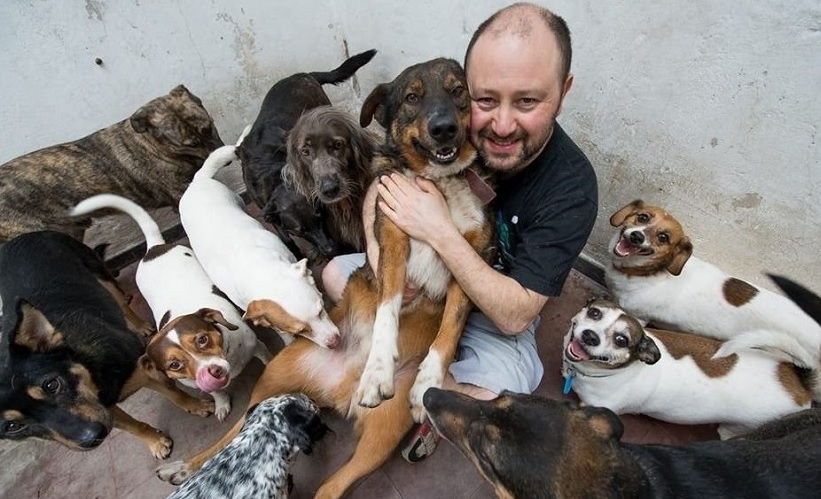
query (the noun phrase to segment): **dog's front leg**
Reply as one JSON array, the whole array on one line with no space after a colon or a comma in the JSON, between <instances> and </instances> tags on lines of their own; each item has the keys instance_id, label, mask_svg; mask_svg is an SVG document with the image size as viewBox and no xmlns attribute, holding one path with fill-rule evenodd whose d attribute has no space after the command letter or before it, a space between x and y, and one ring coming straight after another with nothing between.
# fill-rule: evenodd
<instances>
[{"instance_id":1,"label":"dog's front leg","mask_svg":"<svg viewBox=\"0 0 821 499\"><path fill-rule=\"evenodd\" d=\"M413 418L418 423L423 422L426 416L426 411L422 402L424 394L430 387L441 388L443 383L446 370L455 356L457 345L471 307L471 302L456 279L452 279L447 292L445 307L441 324L438 332L425 358L420 366L409 396Z\"/></svg>"},{"instance_id":2,"label":"dog's front leg","mask_svg":"<svg viewBox=\"0 0 821 499\"><path fill-rule=\"evenodd\" d=\"M360 406L374 408L384 400L392 398L395 392L394 381L395 368L398 357L398 343L399 315L406 278L407 261L410 249L409 237L383 215L378 222L378 239L380 243L380 254L377 274L378 290L377 307L369 355L355 395Z\"/></svg>"},{"instance_id":3,"label":"dog's front leg","mask_svg":"<svg viewBox=\"0 0 821 499\"><path fill-rule=\"evenodd\" d=\"M165 459L170 456L173 446L173 441L167 434L143 422L136 420L116 405L109 408L109 412L112 414L115 427L128 432L135 436L144 442L151 452L154 457L158 459Z\"/></svg>"}]
</instances>

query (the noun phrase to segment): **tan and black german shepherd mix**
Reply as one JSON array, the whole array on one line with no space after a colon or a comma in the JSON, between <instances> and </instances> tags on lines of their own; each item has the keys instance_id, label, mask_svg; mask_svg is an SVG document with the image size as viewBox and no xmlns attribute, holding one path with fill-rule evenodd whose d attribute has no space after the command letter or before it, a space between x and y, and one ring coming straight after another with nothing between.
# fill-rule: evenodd
<instances>
[{"instance_id":1,"label":"tan and black german shepherd mix","mask_svg":"<svg viewBox=\"0 0 821 499\"><path fill-rule=\"evenodd\" d=\"M324 407L329 407L355 420L358 442L352 458L322 484L316 498L340 498L354 482L379 468L390 456L415 420L409 402L412 385L419 385L419 400L410 401L421 408L422 390L437 382L434 378L443 375L452 358L471 303L431 247L411 239L377 211L376 231L381 253L377 276L367 265L352 274L342 298L330 315L342 334L341 345L331 350L299 337L270 361L251 394L250 405L272 396L292 392L304 392ZM456 60L438 59L408 67L392 82L379 85L365 100L359 122L366 127L374 117L386 130L386 145L374 158L377 170L423 176L435 182L448 201L455 221L477 252L483 252L491 237L491 224L480 199L474 195L461 171L473 165L477 153L468 140L470 104L463 70ZM185 462L170 463L159 468L158 477L178 484L230 441L242 426L242 419L219 442ZM368 359L378 340L385 347L374 355L386 356L383 374L389 378L377 387L378 397L363 402L357 393ZM401 306L401 298L406 282L412 282L420 292L412 302ZM395 329L374 327L380 313L389 316ZM436 376L416 376L422 364Z\"/></svg>"},{"instance_id":2,"label":"tan and black german shepherd mix","mask_svg":"<svg viewBox=\"0 0 821 499\"><path fill-rule=\"evenodd\" d=\"M68 235L53 231L39 231L18 236L0 247L0 294L4 305L0 343L0 438L18 440L31 437L57 441L75 450L88 450L99 446L114 427L126 430L142 440L157 459L164 459L170 455L173 443L163 432L134 419L116 405L140 388L147 387L160 392L188 412L206 416L214 412L213 402L198 400L175 388L172 382L150 379L138 366L138 360L145 350L145 342L152 329L128 307L125 297L97 253Z\"/></svg>"}]
</instances>

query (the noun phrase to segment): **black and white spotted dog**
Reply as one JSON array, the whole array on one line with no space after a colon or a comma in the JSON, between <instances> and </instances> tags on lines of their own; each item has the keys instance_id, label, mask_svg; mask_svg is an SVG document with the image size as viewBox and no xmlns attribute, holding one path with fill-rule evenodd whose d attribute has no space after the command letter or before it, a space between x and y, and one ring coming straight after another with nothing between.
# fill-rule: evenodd
<instances>
[{"instance_id":1,"label":"black and white spotted dog","mask_svg":"<svg viewBox=\"0 0 821 499\"><path fill-rule=\"evenodd\" d=\"M288 498L289 471L299 451L310 454L314 443L323 437L329 428L320 420L319 408L304 394L271 397L249 409L244 426L238 435L224 448L205 463L202 468L183 483L168 499L277 498Z\"/></svg>"}]
</instances>

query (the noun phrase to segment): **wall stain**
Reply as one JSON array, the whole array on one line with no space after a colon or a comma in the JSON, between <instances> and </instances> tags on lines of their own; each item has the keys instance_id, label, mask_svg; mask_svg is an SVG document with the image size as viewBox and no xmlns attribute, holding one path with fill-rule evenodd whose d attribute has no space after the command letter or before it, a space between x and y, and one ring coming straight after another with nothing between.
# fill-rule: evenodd
<instances>
[{"instance_id":1,"label":"wall stain","mask_svg":"<svg viewBox=\"0 0 821 499\"><path fill-rule=\"evenodd\" d=\"M234 41L232 45L237 60L241 66L246 78L248 86L254 95L260 92L258 81L261 78L259 65L255 57L258 52L255 41L256 36L254 29L254 21L249 19L247 27L242 26L227 13L217 13L217 19L229 23L233 26L234 36Z\"/></svg>"},{"instance_id":2,"label":"wall stain","mask_svg":"<svg viewBox=\"0 0 821 499\"><path fill-rule=\"evenodd\" d=\"M763 199L761 195L757 193L750 192L743 195L744 196L737 197L733 199L732 204L733 208L738 209L752 209L757 208L760 206Z\"/></svg>"},{"instance_id":3,"label":"wall stain","mask_svg":"<svg viewBox=\"0 0 821 499\"><path fill-rule=\"evenodd\" d=\"M88 19L92 19L96 17L97 20L102 21L103 19L103 13L105 9L104 3L98 0L86 0L85 4L85 8L88 14Z\"/></svg>"}]
</instances>

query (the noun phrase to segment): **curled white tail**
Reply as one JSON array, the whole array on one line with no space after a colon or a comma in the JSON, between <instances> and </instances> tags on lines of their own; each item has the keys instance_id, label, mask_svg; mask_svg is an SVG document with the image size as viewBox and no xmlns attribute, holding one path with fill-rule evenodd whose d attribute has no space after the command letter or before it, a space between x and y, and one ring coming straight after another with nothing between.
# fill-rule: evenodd
<instances>
[{"instance_id":1,"label":"curled white tail","mask_svg":"<svg viewBox=\"0 0 821 499\"><path fill-rule=\"evenodd\" d=\"M782 331L770 330L753 330L737 335L723 343L723 344L712 358L720 358L745 350L758 350L766 352L781 361L788 362L813 371L818 371L820 366L818 354L807 350L796 338Z\"/></svg>"},{"instance_id":2,"label":"curled white tail","mask_svg":"<svg viewBox=\"0 0 821 499\"><path fill-rule=\"evenodd\" d=\"M202 178L211 178L223 167L237 159L236 152L236 146L232 145L225 145L211 152L204 162L202 167L194 174L194 180Z\"/></svg>"},{"instance_id":3,"label":"curled white tail","mask_svg":"<svg viewBox=\"0 0 821 499\"><path fill-rule=\"evenodd\" d=\"M165 243L160 230L155 220L149 215L147 211L133 201L118 195L110 194L102 194L93 196L82 201L69 211L69 216L83 216L104 208L112 208L123 212L133 218L139 226L145 237L147 248Z\"/></svg>"}]
</instances>

